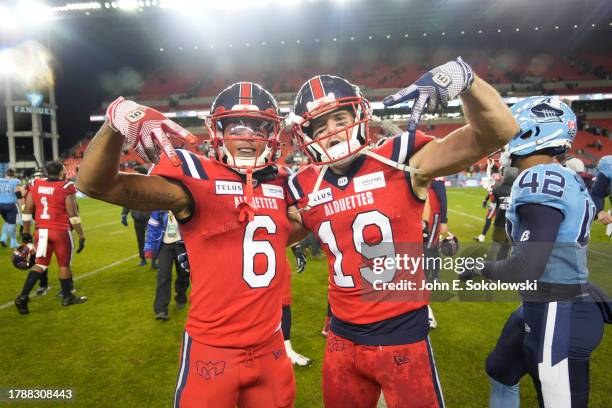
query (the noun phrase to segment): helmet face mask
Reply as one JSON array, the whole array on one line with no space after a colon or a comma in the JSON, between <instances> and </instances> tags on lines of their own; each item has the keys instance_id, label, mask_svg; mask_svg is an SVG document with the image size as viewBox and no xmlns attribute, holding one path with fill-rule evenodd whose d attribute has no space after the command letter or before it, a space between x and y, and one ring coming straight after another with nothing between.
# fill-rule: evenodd
<instances>
[{"instance_id":1,"label":"helmet face mask","mask_svg":"<svg viewBox=\"0 0 612 408\"><path fill-rule=\"evenodd\" d=\"M371 117L371 110L368 102L361 94L360 89L342 78L326 75L313 78L304 84L298 93L294 109L295 115L292 131L300 147L308 156L313 163L320 165L329 164L333 166L346 163L357 157L357 153L369 145L368 123ZM330 122L334 125L330 131L326 129ZM324 90L331 90L326 95Z\"/></svg>"},{"instance_id":2,"label":"helmet face mask","mask_svg":"<svg viewBox=\"0 0 612 408\"><path fill-rule=\"evenodd\" d=\"M271 164L275 161L280 145L280 124L282 119L275 100L271 94L258 85L249 82L235 83L220 93L212 104L210 116L205 120L212 141L211 146L215 153L215 158L230 167L240 172L245 172L249 169L254 170L260 169Z\"/></svg>"}]
</instances>

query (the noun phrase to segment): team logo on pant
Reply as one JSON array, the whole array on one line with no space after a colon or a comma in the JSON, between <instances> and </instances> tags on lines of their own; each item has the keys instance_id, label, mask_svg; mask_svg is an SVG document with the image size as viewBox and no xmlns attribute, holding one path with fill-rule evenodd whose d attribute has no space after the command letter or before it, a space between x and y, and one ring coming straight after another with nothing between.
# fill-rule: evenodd
<instances>
[{"instance_id":1,"label":"team logo on pant","mask_svg":"<svg viewBox=\"0 0 612 408\"><path fill-rule=\"evenodd\" d=\"M393 358L394 361L397 366L400 366L409 362L409 358L407 357L398 355L394 355Z\"/></svg>"},{"instance_id":2,"label":"team logo on pant","mask_svg":"<svg viewBox=\"0 0 612 408\"><path fill-rule=\"evenodd\" d=\"M280 349L273 351L273 354L276 360L278 360L281 356L282 354L282 350Z\"/></svg>"},{"instance_id":3,"label":"team logo on pant","mask_svg":"<svg viewBox=\"0 0 612 408\"><path fill-rule=\"evenodd\" d=\"M332 336L329 341L328 344L328 348L332 351L336 351L336 352L340 351L344 351L345 347L344 342L336 337Z\"/></svg>"},{"instance_id":4,"label":"team logo on pant","mask_svg":"<svg viewBox=\"0 0 612 408\"><path fill-rule=\"evenodd\" d=\"M201 361L196 361L196 366L197 374L201 376L206 380L210 380L213 377L219 376L224 373L225 365L225 361L216 361L218 362L208 361L205 362Z\"/></svg>"}]
</instances>

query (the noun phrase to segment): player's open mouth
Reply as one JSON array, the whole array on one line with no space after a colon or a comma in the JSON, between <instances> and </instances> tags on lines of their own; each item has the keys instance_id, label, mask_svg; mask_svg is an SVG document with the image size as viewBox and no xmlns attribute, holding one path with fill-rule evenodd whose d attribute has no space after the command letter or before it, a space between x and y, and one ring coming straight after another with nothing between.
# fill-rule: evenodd
<instances>
[{"instance_id":1,"label":"player's open mouth","mask_svg":"<svg viewBox=\"0 0 612 408\"><path fill-rule=\"evenodd\" d=\"M243 153L250 154L255 152L255 149L253 148L240 148L239 147L238 152Z\"/></svg>"}]
</instances>

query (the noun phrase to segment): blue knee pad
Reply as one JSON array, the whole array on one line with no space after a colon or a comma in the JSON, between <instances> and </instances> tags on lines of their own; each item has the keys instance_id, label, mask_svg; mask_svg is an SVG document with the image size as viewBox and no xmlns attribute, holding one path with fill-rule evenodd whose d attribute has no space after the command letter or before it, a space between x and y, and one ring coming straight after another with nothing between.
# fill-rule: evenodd
<instances>
[{"instance_id":1,"label":"blue knee pad","mask_svg":"<svg viewBox=\"0 0 612 408\"><path fill-rule=\"evenodd\" d=\"M520 402L519 383L511 386L505 385L489 377L491 388L489 402L489 408L519 408Z\"/></svg>"}]
</instances>

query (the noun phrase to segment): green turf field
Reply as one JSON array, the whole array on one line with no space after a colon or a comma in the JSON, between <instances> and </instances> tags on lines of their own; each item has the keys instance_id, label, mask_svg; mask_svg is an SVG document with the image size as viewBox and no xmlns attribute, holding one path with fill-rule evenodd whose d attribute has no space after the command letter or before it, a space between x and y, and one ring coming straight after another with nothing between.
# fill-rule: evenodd
<instances>
[{"instance_id":1,"label":"green turf field","mask_svg":"<svg viewBox=\"0 0 612 408\"><path fill-rule=\"evenodd\" d=\"M19 316L12 303L21 288L26 274L12 267L9 261L10 250L0 248L0 388L72 388L76 398L67 407L171 407L177 372L179 347L186 311L176 311L172 303L169 322L155 321L152 307L155 285L155 272L146 267L137 267L136 243L132 224L127 228L120 224L120 208L89 199L81 199L79 205L87 238L86 249L74 257L73 265L78 293L89 296L85 305L63 308L55 294L59 288L55 265L50 270L51 293L41 298L32 298L29 315ZM433 304L439 326L431 335L445 399L448 407L486 407L488 395L488 381L483 369L485 358L494 345L503 324L517 303L469 303L448 302ZM327 271L323 261L311 259L305 273L293 277L293 315L292 342L295 350L312 358L312 367L295 369L298 387L296 407L322 407L320 380L325 339L319 334L325 317ZM485 194L483 189L453 189L449 191L449 227L465 244L481 231L484 212L479 206ZM609 407L612 378L607 371L612 360L612 334L608 328L608 335L593 355L591 366L591 407ZM596 223L593 228L593 241L599 242L597 259L612 264L612 245L605 236L603 226ZM529 379L522 382L522 407L536 407L535 394ZM6 404L2 406L48 407L62 405L56 402L48 403Z\"/></svg>"}]
</instances>

